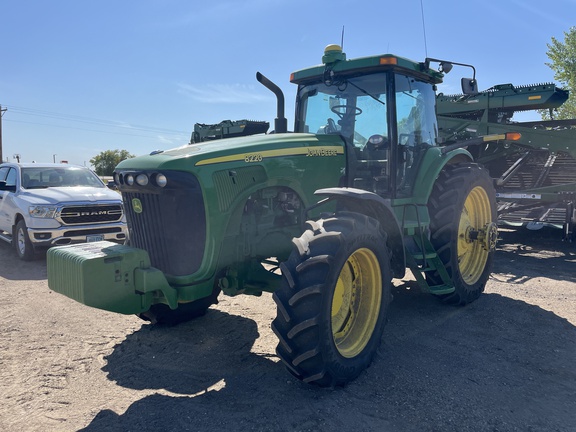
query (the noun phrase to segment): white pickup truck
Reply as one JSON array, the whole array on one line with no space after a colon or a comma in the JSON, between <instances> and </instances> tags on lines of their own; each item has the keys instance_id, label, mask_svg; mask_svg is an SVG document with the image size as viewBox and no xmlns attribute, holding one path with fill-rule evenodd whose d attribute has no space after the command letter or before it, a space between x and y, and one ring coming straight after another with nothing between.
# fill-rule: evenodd
<instances>
[{"instance_id":1,"label":"white pickup truck","mask_svg":"<svg viewBox=\"0 0 576 432\"><path fill-rule=\"evenodd\" d=\"M58 245L105 240L124 243L127 238L128 230L120 194L106 187L99 177L88 168L66 164L14 163L1 163L0 168L0 239L13 244L17 254L22 260L30 260L35 257L36 251Z\"/></svg>"}]
</instances>

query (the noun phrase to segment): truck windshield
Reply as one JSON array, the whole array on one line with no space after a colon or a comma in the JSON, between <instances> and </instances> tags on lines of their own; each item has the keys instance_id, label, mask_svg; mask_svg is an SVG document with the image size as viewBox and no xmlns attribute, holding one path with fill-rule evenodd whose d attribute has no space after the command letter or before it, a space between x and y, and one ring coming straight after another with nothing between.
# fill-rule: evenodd
<instances>
[{"instance_id":1,"label":"truck windshield","mask_svg":"<svg viewBox=\"0 0 576 432\"><path fill-rule=\"evenodd\" d=\"M386 73L381 73L352 78L347 78L344 82L324 83L303 86L299 91L299 111L296 126L296 132L306 132L318 134L338 134L353 143L355 147L361 148L365 145L369 137L373 135L379 135L387 137L388 131L386 109Z\"/></svg>"},{"instance_id":2,"label":"truck windshield","mask_svg":"<svg viewBox=\"0 0 576 432\"><path fill-rule=\"evenodd\" d=\"M105 186L98 176L88 169L73 167L28 167L22 169L21 185L26 189L57 187L100 187L105 188Z\"/></svg>"}]
</instances>

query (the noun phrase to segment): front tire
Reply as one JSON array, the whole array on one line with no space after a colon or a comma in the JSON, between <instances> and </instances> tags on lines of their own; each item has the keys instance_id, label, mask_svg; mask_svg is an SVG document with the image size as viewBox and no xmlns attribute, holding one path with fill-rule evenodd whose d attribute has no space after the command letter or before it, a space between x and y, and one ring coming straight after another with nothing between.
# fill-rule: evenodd
<instances>
[{"instance_id":1,"label":"front tire","mask_svg":"<svg viewBox=\"0 0 576 432\"><path fill-rule=\"evenodd\" d=\"M477 299L484 290L491 271L497 236L497 215L495 193L491 178L486 170L477 164L469 163L446 166L439 176L433 188L428 205L431 221L431 241L447 270L455 289L453 293L441 296L448 303L462 305L469 303ZM427 276L428 282L433 285L443 284L438 272L429 272Z\"/></svg>"},{"instance_id":2,"label":"front tire","mask_svg":"<svg viewBox=\"0 0 576 432\"><path fill-rule=\"evenodd\" d=\"M30 240L26 224L24 220L20 220L16 225L13 237L13 242L16 253L18 257L22 260L26 261L30 261L34 259L36 255L34 248Z\"/></svg>"},{"instance_id":3,"label":"front tire","mask_svg":"<svg viewBox=\"0 0 576 432\"><path fill-rule=\"evenodd\" d=\"M343 385L356 378L371 362L381 341L390 300L391 272L385 233L381 233L379 222L367 216L350 212L340 212L330 218L308 223L308 228L300 238L293 240L295 248L288 261L282 264L282 286L272 295L277 305L277 315L271 326L279 340L276 352L290 372L299 379L305 382L325 387Z\"/></svg>"}]
</instances>

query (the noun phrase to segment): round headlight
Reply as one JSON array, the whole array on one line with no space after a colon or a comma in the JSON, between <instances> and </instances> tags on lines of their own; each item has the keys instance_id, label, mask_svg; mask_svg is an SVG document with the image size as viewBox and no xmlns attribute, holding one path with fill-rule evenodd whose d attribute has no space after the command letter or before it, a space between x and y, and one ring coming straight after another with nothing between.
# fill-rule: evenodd
<instances>
[{"instance_id":1,"label":"round headlight","mask_svg":"<svg viewBox=\"0 0 576 432\"><path fill-rule=\"evenodd\" d=\"M120 184L120 177L118 173L116 173L118 172L114 173L114 177L113 177L116 184L117 185L119 186Z\"/></svg>"},{"instance_id":2,"label":"round headlight","mask_svg":"<svg viewBox=\"0 0 576 432\"><path fill-rule=\"evenodd\" d=\"M128 184L130 186L134 184L134 176L132 174L128 174L125 178L126 184Z\"/></svg>"},{"instance_id":3,"label":"round headlight","mask_svg":"<svg viewBox=\"0 0 576 432\"><path fill-rule=\"evenodd\" d=\"M143 174L139 174L136 178L136 183L141 186L145 186L147 185L149 180L147 175L142 173Z\"/></svg>"},{"instance_id":4,"label":"round headlight","mask_svg":"<svg viewBox=\"0 0 576 432\"><path fill-rule=\"evenodd\" d=\"M167 179L165 175L161 174L157 174L156 177L156 182L157 186L161 187L165 187L167 183Z\"/></svg>"}]
</instances>

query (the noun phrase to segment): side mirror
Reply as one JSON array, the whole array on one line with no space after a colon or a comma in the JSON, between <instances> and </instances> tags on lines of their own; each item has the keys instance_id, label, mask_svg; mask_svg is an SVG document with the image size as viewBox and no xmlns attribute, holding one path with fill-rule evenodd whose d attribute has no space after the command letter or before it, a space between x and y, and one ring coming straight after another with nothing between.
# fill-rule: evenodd
<instances>
[{"instance_id":1,"label":"side mirror","mask_svg":"<svg viewBox=\"0 0 576 432\"><path fill-rule=\"evenodd\" d=\"M478 94L478 86L477 81L473 78L462 78L461 81L462 90L463 94L471 95Z\"/></svg>"},{"instance_id":2,"label":"side mirror","mask_svg":"<svg viewBox=\"0 0 576 432\"><path fill-rule=\"evenodd\" d=\"M4 191L15 192L16 190L16 186L14 185L6 185L6 181L0 181L0 191Z\"/></svg>"}]
</instances>

